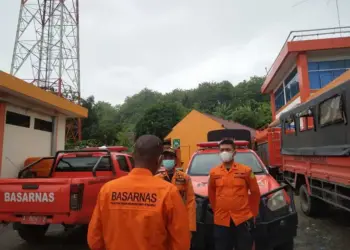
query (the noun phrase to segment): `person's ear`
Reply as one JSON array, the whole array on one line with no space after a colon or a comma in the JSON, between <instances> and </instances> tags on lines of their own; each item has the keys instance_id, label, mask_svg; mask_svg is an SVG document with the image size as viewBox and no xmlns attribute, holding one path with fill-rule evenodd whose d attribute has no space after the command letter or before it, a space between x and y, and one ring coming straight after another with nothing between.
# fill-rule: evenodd
<instances>
[{"instance_id":1,"label":"person's ear","mask_svg":"<svg viewBox=\"0 0 350 250\"><path fill-rule=\"evenodd\" d=\"M160 155L158 159L157 166L159 166L160 167L164 158L163 155Z\"/></svg>"}]
</instances>

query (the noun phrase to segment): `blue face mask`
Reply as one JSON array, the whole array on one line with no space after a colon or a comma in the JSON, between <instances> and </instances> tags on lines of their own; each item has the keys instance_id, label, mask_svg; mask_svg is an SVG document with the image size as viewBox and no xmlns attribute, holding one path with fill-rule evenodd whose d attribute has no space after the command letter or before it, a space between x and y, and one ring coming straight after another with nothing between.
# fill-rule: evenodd
<instances>
[{"instance_id":1,"label":"blue face mask","mask_svg":"<svg viewBox=\"0 0 350 250\"><path fill-rule=\"evenodd\" d=\"M175 160L164 160L163 159L162 164L166 170L172 170L170 169L174 168L175 164Z\"/></svg>"}]
</instances>

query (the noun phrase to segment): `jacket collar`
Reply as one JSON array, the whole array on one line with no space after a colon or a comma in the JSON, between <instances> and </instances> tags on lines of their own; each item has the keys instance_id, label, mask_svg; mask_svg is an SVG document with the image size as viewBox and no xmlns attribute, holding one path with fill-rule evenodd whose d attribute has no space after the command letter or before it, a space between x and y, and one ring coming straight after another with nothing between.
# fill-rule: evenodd
<instances>
[{"instance_id":1,"label":"jacket collar","mask_svg":"<svg viewBox=\"0 0 350 250\"><path fill-rule=\"evenodd\" d=\"M224 164L222 163L220 166L221 170L227 171L229 172L233 170L237 169L237 164L234 162L233 161L231 168L228 170L226 168Z\"/></svg>"},{"instance_id":2,"label":"jacket collar","mask_svg":"<svg viewBox=\"0 0 350 250\"><path fill-rule=\"evenodd\" d=\"M130 173L130 175L136 175L149 176L153 176L152 172L150 170L143 168L139 168L135 167L137 168L132 169Z\"/></svg>"}]
</instances>

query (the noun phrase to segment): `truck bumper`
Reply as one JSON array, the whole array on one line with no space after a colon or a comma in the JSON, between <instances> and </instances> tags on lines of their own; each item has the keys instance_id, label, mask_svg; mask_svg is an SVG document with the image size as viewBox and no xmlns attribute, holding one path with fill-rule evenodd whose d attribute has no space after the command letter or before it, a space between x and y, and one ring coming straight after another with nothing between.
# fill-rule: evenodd
<instances>
[{"instance_id":1,"label":"truck bumper","mask_svg":"<svg viewBox=\"0 0 350 250\"><path fill-rule=\"evenodd\" d=\"M298 217L296 212L287 215L283 217L281 217L269 222L261 222L257 224L253 232L254 237L257 250L262 249L270 249L279 246L283 245L284 243L292 241L297 234Z\"/></svg>"},{"instance_id":2,"label":"truck bumper","mask_svg":"<svg viewBox=\"0 0 350 250\"><path fill-rule=\"evenodd\" d=\"M69 212L71 213L51 215L35 213L37 214L14 214L4 213L0 214L0 223L12 223L29 224L25 222L24 223L23 218L25 216L32 216L45 217L45 220L46 224L56 224L77 225L81 225L88 224L90 219L90 216L86 216L86 214L82 214L78 212Z\"/></svg>"},{"instance_id":3,"label":"truck bumper","mask_svg":"<svg viewBox=\"0 0 350 250\"><path fill-rule=\"evenodd\" d=\"M252 232L253 237L255 242L255 249L258 250L272 249L275 247L280 246L287 242L291 242L297 234L297 230L298 220L297 213L292 213L274 220L267 223L257 223L256 228ZM213 224L197 223L197 231L192 239L192 243L193 249L213 249L214 240L213 235ZM208 248L209 245L213 248Z\"/></svg>"},{"instance_id":4,"label":"truck bumper","mask_svg":"<svg viewBox=\"0 0 350 250\"><path fill-rule=\"evenodd\" d=\"M287 186L282 186L265 194L261 198L261 203L259 215L256 222L256 226L252 231L252 235L255 241L255 250L261 250L270 249L293 241L294 237L297 235L298 219L297 213L295 209L294 198L292 192L289 192L290 203L288 206L284 207L277 211L270 211L267 207L267 197L274 193L287 188ZM213 234L213 215L211 210L209 207L209 200L205 197L197 196L197 231L192 240L193 249L213 249L212 247L214 243Z\"/></svg>"}]
</instances>

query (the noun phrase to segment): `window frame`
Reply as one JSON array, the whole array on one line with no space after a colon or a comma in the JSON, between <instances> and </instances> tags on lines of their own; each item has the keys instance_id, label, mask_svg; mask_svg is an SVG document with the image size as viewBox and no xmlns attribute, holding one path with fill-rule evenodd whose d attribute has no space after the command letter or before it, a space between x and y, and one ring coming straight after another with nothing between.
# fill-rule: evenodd
<instances>
[{"instance_id":1,"label":"window frame","mask_svg":"<svg viewBox=\"0 0 350 250\"><path fill-rule=\"evenodd\" d=\"M286 78L284 81L284 89L286 98L285 102L287 103L300 93L299 82L299 78L297 70L297 68L295 67ZM293 95L290 93L293 91L288 91L289 95L287 95L287 90L289 85L291 87L288 89L292 90L293 84L296 84L298 91Z\"/></svg>"},{"instance_id":2,"label":"window frame","mask_svg":"<svg viewBox=\"0 0 350 250\"><path fill-rule=\"evenodd\" d=\"M320 89L326 86L336 78L339 76L340 71L345 71L341 73L341 74L350 69L350 59L343 59L339 60L335 60L315 61L309 61L308 64L308 72L310 84L310 88L312 89ZM321 77L326 78L326 73L331 74L332 79L328 82L326 84L322 84L322 80ZM311 73L313 73L313 79L318 81L317 82L318 88L311 88L314 85L316 85L316 82L311 81L310 74ZM339 66L341 63L342 65L340 68L335 66Z\"/></svg>"},{"instance_id":3,"label":"window frame","mask_svg":"<svg viewBox=\"0 0 350 250\"><path fill-rule=\"evenodd\" d=\"M285 90L284 82L283 81L273 94L274 96L274 100L276 111L280 109L285 105L286 105ZM281 97L281 96L283 97L283 101L281 106L277 105L277 99Z\"/></svg>"},{"instance_id":4,"label":"window frame","mask_svg":"<svg viewBox=\"0 0 350 250\"><path fill-rule=\"evenodd\" d=\"M131 169L135 168L135 162L133 157L131 156L127 156L127 158L130 164L131 168Z\"/></svg>"},{"instance_id":5,"label":"window frame","mask_svg":"<svg viewBox=\"0 0 350 250\"><path fill-rule=\"evenodd\" d=\"M121 171L129 173L131 171L130 166L128 162L128 160L126 156L124 155L116 155L115 159L118 164L119 168L120 171L121 169ZM123 169L122 170L122 165L120 163L119 159L117 158L122 157L123 157L127 166L128 171L127 169L127 171Z\"/></svg>"},{"instance_id":6,"label":"window frame","mask_svg":"<svg viewBox=\"0 0 350 250\"><path fill-rule=\"evenodd\" d=\"M79 156L77 157L63 157L59 158L59 161L55 165L54 172L92 172L93 171L93 167L90 169L86 169L82 170L81 168L74 168L73 169L73 171L69 171L69 169L72 169L72 168L58 168L59 165L62 159L64 160L72 158L74 159L79 158L96 158L96 164L100 157L98 156ZM113 165L109 156L105 155L101 160L99 164L101 163L102 159L107 159L110 167L109 169L100 169L98 166L96 169L97 172L101 171L113 171L114 166Z\"/></svg>"},{"instance_id":7,"label":"window frame","mask_svg":"<svg viewBox=\"0 0 350 250\"><path fill-rule=\"evenodd\" d=\"M290 136L294 135L293 136L297 134L296 123L295 116L292 116L292 115L287 118L283 120L283 134L286 136ZM294 133L287 133L286 123L290 124L294 123Z\"/></svg>"},{"instance_id":8,"label":"window frame","mask_svg":"<svg viewBox=\"0 0 350 250\"><path fill-rule=\"evenodd\" d=\"M6 124L19 127L26 128L30 128L31 126L31 116L26 115L19 113L13 111L7 110L5 116L5 124ZM22 120L24 121L18 123L14 122L13 122L13 118L14 119L21 117L21 119L26 119L27 121ZM9 117L10 119L11 117L12 121L9 121ZM25 124L25 125L22 124L26 123Z\"/></svg>"},{"instance_id":9,"label":"window frame","mask_svg":"<svg viewBox=\"0 0 350 250\"><path fill-rule=\"evenodd\" d=\"M322 128L332 125L338 124L341 123L347 124L347 118L345 105L344 98L342 94L336 94L324 100L318 104L318 115L319 113L318 121L318 125ZM321 106L327 102L338 97L340 97L340 106L342 115L342 119L338 119L334 121L329 121L325 123L321 124L321 119L322 115L321 110Z\"/></svg>"},{"instance_id":10,"label":"window frame","mask_svg":"<svg viewBox=\"0 0 350 250\"><path fill-rule=\"evenodd\" d=\"M36 130L52 133L53 131L53 121L48 121L38 118L34 118L34 129ZM51 124L50 129L46 129L44 124L44 129L40 128L37 127L46 123L47 123L46 125L49 125L49 123Z\"/></svg>"},{"instance_id":11,"label":"window frame","mask_svg":"<svg viewBox=\"0 0 350 250\"><path fill-rule=\"evenodd\" d=\"M298 121L298 130L299 132L303 132L313 130L315 131L315 116L314 107L309 107L307 109L297 113L296 116L299 120ZM314 127L309 127L309 120L312 120L308 118L312 118L313 126ZM301 121L305 122L304 127L305 127L302 131L301 125Z\"/></svg>"}]
</instances>

